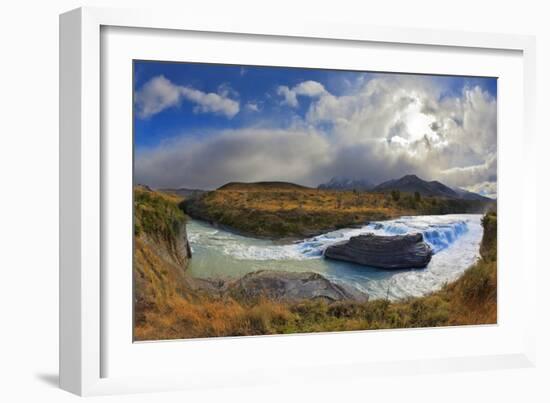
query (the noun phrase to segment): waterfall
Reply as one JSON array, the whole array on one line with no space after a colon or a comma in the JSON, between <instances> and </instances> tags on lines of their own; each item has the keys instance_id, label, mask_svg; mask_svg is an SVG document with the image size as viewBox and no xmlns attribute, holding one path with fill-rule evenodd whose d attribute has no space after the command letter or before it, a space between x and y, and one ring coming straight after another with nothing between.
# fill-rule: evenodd
<instances>
[{"instance_id":1,"label":"waterfall","mask_svg":"<svg viewBox=\"0 0 550 403\"><path fill-rule=\"evenodd\" d=\"M475 262L479 255L479 245L482 237L481 214L457 214L455 215L423 216L408 216L386 221L372 222L359 228L347 228L330 232L292 243L280 244L269 240L246 237L191 219L187 227L189 239L193 254L189 270L192 275L199 277L238 277L250 272L259 270L312 271L322 274L333 281L346 283L368 292L372 298L399 298L407 296L417 296L438 289L441 285L454 279ZM328 246L345 241L354 236L367 233L372 233L383 236L422 233L426 242L430 244L435 253L427 268L418 270L388 271L324 259L323 252Z\"/></svg>"}]
</instances>

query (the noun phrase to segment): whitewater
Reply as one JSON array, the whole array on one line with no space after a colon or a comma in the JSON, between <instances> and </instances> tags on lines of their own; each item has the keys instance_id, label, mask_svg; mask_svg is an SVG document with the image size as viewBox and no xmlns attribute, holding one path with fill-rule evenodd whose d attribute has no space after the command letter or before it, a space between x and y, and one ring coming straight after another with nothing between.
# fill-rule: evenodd
<instances>
[{"instance_id":1,"label":"whitewater","mask_svg":"<svg viewBox=\"0 0 550 403\"><path fill-rule=\"evenodd\" d=\"M189 220L187 227L188 236L193 254L189 271L194 277L209 278L235 278L256 270L308 271L317 272L336 282L346 283L369 293L371 299L382 298L397 299L414 296L420 296L439 289L446 283L456 279L479 258L479 247L483 233L480 214L457 214L453 215L407 216L391 220L372 222L360 228L345 228L295 242L283 244L268 240L243 236L214 227L201 221ZM403 270L384 270L347 263L324 259L323 252L328 246L345 241L353 236L369 233L384 236L418 233L423 233L424 239L434 249L434 255L426 268Z\"/></svg>"}]
</instances>

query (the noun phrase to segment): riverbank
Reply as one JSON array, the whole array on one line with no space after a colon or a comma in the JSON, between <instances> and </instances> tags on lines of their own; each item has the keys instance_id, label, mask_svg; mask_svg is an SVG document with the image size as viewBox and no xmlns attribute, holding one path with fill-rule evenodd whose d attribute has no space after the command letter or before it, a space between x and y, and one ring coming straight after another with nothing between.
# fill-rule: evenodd
<instances>
[{"instance_id":1,"label":"riverbank","mask_svg":"<svg viewBox=\"0 0 550 403\"><path fill-rule=\"evenodd\" d=\"M208 222L212 225L244 235L267 239L302 239L342 228L362 226L371 221L379 221L407 215L420 215L464 213L484 213L494 202L475 200L449 199L440 197L427 197L406 193L378 193L354 191L341 191L314 189L286 183L272 182L251 184L229 184L217 190L205 193L184 200L181 205L186 214L194 218Z\"/></svg>"},{"instance_id":2,"label":"riverbank","mask_svg":"<svg viewBox=\"0 0 550 403\"><path fill-rule=\"evenodd\" d=\"M251 296L246 293L227 293L208 281L193 278L179 270L180 279L162 284L162 293L153 293L162 296L158 301L152 300L150 306L142 307L140 322L136 321L134 337L138 340L149 340L293 333L443 326L496 323L496 221L496 214L490 213L483 218L483 236L480 248L481 259L464 272L460 278L444 286L440 290L422 297L401 299L393 302L385 298L362 302L345 300L334 302L318 299L289 302L274 301L260 295ZM156 278L155 288L160 285Z\"/></svg>"},{"instance_id":3,"label":"riverbank","mask_svg":"<svg viewBox=\"0 0 550 403\"><path fill-rule=\"evenodd\" d=\"M442 216L410 216L384 221L377 221L358 228L346 228L290 243L284 243L239 235L207 224L202 221L188 219L186 226L193 255L186 273L195 278L233 280L260 270L304 272L316 272L333 281L350 285L368 293L372 299L388 298L392 301L413 296L421 296L439 289L446 283L453 281L478 260L483 231L481 224L482 215L444 215ZM426 269L412 270L383 270L342 261L326 259L323 255L330 246L339 244L359 235L368 233L384 236L421 233L435 253Z\"/></svg>"}]
</instances>

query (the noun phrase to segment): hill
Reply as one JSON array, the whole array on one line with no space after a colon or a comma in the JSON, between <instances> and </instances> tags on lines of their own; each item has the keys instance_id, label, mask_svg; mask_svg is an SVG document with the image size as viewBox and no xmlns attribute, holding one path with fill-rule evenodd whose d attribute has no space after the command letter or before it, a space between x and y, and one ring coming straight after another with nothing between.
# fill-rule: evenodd
<instances>
[{"instance_id":1,"label":"hill","mask_svg":"<svg viewBox=\"0 0 550 403\"><path fill-rule=\"evenodd\" d=\"M374 187L373 183L365 179L352 179L344 177L333 177L327 182L319 185L317 189L330 190L351 190L366 191L370 190Z\"/></svg>"},{"instance_id":2,"label":"hill","mask_svg":"<svg viewBox=\"0 0 550 403\"><path fill-rule=\"evenodd\" d=\"M278 239L285 238L303 238L345 227L361 226L370 221L382 220L404 215L463 213L483 213L488 209L489 203L477 200L450 199L443 197L416 197L412 194L395 195L383 192L367 192L314 189L286 182L260 182L256 183L230 183L221 187L217 190L186 199L180 204L187 215L246 235L262 238Z\"/></svg>"},{"instance_id":3,"label":"hill","mask_svg":"<svg viewBox=\"0 0 550 403\"><path fill-rule=\"evenodd\" d=\"M311 189L307 187L300 185L288 182L276 181L262 181L260 182L254 182L250 183L244 182L230 182L218 188L217 190L230 191L253 191L258 190L265 191L274 190L278 191L293 190L297 190L299 191Z\"/></svg>"},{"instance_id":4,"label":"hill","mask_svg":"<svg viewBox=\"0 0 550 403\"><path fill-rule=\"evenodd\" d=\"M260 182L258 183L230 183L216 190L183 201L181 206L189 216L209 222L243 234L261 238L279 239L284 238L301 238L344 227L362 224L367 221L384 219L398 215L399 211L389 204L384 204L384 194L357 194L353 192L324 191L284 182Z\"/></svg>"},{"instance_id":5,"label":"hill","mask_svg":"<svg viewBox=\"0 0 550 403\"><path fill-rule=\"evenodd\" d=\"M159 192L167 193L176 195L182 197L182 198L194 196L201 194L205 192L205 190L198 189L180 188L161 188L163 189L158 189Z\"/></svg>"}]
</instances>

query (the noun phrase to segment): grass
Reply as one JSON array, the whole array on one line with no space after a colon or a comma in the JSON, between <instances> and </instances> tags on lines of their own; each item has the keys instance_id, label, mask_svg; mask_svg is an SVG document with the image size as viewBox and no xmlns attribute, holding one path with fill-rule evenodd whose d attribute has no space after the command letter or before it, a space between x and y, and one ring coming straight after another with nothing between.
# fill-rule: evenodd
<instances>
[{"instance_id":1,"label":"grass","mask_svg":"<svg viewBox=\"0 0 550 403\"><path fill-rule=\"evenodd\" d=\"M181 207L190 216L232 229L238 232L252 236L276 239L306 237L340 228L361 225L369 221L382 220L404 215L462 213L478 213L487 210L487 202L427 197L407 193L399 194L350 191L338 191L313 189L285 183L259 183L255 184L228 184L215 191L209 192L182 202Z\"/></svg>"},{"instance_id":2,"label":"grass","mask_svg":"<svg viewBox=\"0 0 550 403\"><path fill-rule=\"evenodd\" d=\"M135 187L134 192L134 316L135 322L138 327L146 323L146 313L155 312L177 300L183 295L191 296L191 290L183 272L189 258L189 252L182 247L181 231L185 223L185 216L177 206L181 199L175 196L152 191L144 187Z\"/></svg>"},{"instance_id":3,"label":"grass","mask_svg":"<svg viewBox=\"0 0 550 403\"><path fill-rule=\"evenodd\" d=\"M297 303L284 303L265 300L250 300L234 295L216 295L194 291L189 279L165 262L155 261L158 257L150 247L137 243L137 266L148 265L149 286L147 304L139 306L140 317L136 315L135 336L136 340L151 340L206 337L301 333L359 330L486 324L496 323L497 307L497 217L495 212L486 213L482 222L484 231L480 249L481 258L458 279L430 295L393 302L381 299L364 303L354 302L341 302L331 303L321 300L305 301Z\"/></svg>"},{"instance_id":4,"label":"grass","mask_svg":"<svg viewBox=\"0 0 550 403\"><path fill-rule=\"evenodd\" d=\"M178 203L182 200L178 196L171 194L158 192L154 192L146 188L137 186L134 190L134 235L138 237L142 235L150 236L160 240L167 240L174 239L178 234L181 227L185 222L185 215L178 207Z\"/></svg>"}]
</instances>

